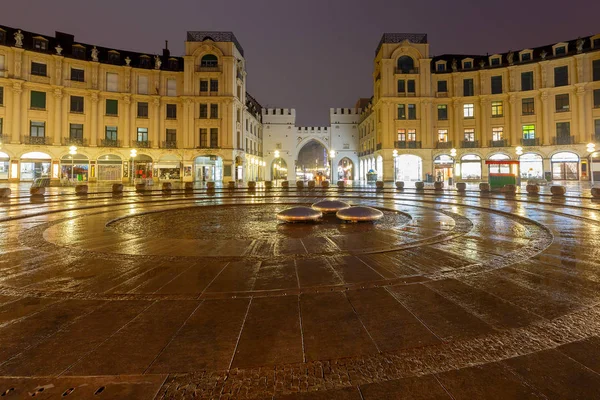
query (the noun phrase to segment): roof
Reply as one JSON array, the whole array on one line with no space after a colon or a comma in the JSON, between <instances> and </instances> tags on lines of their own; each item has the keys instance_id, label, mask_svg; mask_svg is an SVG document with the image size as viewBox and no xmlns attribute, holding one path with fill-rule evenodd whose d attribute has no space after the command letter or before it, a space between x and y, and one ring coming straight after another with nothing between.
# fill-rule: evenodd
<instances>
[{"instance_id":1,"label":"roof","mask_svg":"<svg viewBox=\"0 0 600 400\"><path fill-rule=\"evenodd\" d=\"M229 31L187 31L187 41L192 42L201 42L207 40L211 40L215 42L232 42L236 47L242 56L244 56L244 51L241 45L233 33Z\"/></svg>"},{"instance_id":2,"label":"roof","mask_svg":"<svg viewBox=\"0 0 600 400\"><path fill-rule=\"evenodd\" d=\"M383 44L392 43L400 43L406 40L411 43L420 44L427 44L427 34L419 33L384 33L377 47L375 54L377 54Z\"/></svg>"},{"instance_id":3,"label":"roof","mask_svg":"<svg viewBox=\"0 0 600 400\"><path fill-rule=\"evenodd\" d=\"M262 107L260 103L252 96L247 92L246 93L246 104L248 112L250 112L254 117L260 121L262 121Z\"/></svg>"}]
</instances>

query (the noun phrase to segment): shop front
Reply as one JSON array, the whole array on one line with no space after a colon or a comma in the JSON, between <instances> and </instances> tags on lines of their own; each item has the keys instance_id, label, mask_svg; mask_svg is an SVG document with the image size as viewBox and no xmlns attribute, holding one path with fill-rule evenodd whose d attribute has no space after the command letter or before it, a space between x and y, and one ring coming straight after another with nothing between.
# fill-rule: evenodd
<instances>
[{"instance_id":1,"label":"shop front","mask_svg":"<svg viewBox=\"0 0 600 400\"><path fill-rule=\"evenodd\" d=\"M10 158L8 154L1 152L0 153L0 180L8 180L9 178L10 170L9 172L10 166Z\"/></svg>"},{"instance_id":2,"label":"shop front","mask_svg":"<svg viewBox=\"0 0 600 400\"><path fill-rule=\"evenodd\" d=\"M155 174L161 181L165 180L166 181L172 180L177 181L181 180L181 162L177 156L173 155L165 155L158 160L154 167L155 169Z\"/></svg>"},{"instance_id":3,"label":"shop front","mask_svg":"<svg viewBox=\"0 0 600 400\"><path fill-rule=\"evenodd\" d=\"M519 156L520 166L520 171L521 179L525 180L534 179L536 180L545 178L544 177L543 159L541 155L534 153L526 153Z\"/></svg>"},{"instance_id":4,"label":"shop front","mask_svg":"<svg viewBox=\"0 0 600 400\"><path fill-rule=\"evenodd\" d=\"M22 155L20 159L20 181L32 181L38 178L50 178L51 170L51 158L48 154L40 152L30 152Z\"/></svg>"},{"instance_id":5,"label":"shop front","mask_svg":"<svg viewBox=\"0 0 600 400\"><path fill-rule=\"evenodd\" d=\"M482 179L482 160L480 156L473 154L466 154L461 159L461 180L469 180L476 181Z\"/></svg>"},{"instance_id":6,"label":"shop front","mask_svg":"<svg viewBox=\"0 0 600 400\"><path fill-rule=\"evenodd\" d=\"M137 179L148 180L153 178L153 160L150 156L142 154L138 154L133 160L133 164L134 178Z\"/></svg>"},{"instance_id":7,"label":"shop front","mask_svg":"<svg viewBox=\"0 0 600 400\"><path fill-rule=\"evenodd\" d=\"M555 154L551 157L551 161L552 177L553 180L579 180L579 157L577 154L570 152L560 152Z\"/></svg>"},{"instance_id":8,"label":"shop front","mask_svg":"<svg viewBox=\"0 0 600 400\"><path fill-rule=\"evenodd\" d=\"M212 181L222 181L223 177L223 162L221 158L217 156L207 155L209 156L200 156L195 158L194 163L194 177L195 181L205 182Z\"/></svg>"},{"instance_id":9,"label":"shop front","mask_svg":"<svg viewBox=\"0 0 600 400\"><path fill-rule=\"evenodd\" d=\"M441 182L447 182L449 186L453 184L454 164L454 158L448 155L438 155L434 160L434 176L436 181Z\"/></svg>"},{"instance_id":10,"label":"shop front","mask_svg":"<svg viewBox=\"0 0 600 400\"><path fill-rule=\"evenodd\" d=\"M61 181L68 181L87 182L89 179L89 168L90 164L87 156L80 154L69 155L69 154L62 157L60 161L60 177Z\"/></svg>"},{"instance_id":11,"label":"shop front","mask_svg":"<svg viewBox=\"0 0 600 400\"><path fill-rule=\"evenodd\" d=\"M422 180L422 162L421 158L415 155L402 154L395 157L395 180L399 181L410 182L418 181Z\"/></svg>"},{"instance_id":12,"label":"shop front","mask_svg":"<svg viewBox=\"0 0 600 400\"><path fill-rule=\"evenodd\" d=\"M108 182L112 181L117 182L121 182L123 175L123 163L122 159L118 156L113 154L108 154L102 156L98 158L97 163L97 177L98 181Z\"/></svg>"}]
</instances>

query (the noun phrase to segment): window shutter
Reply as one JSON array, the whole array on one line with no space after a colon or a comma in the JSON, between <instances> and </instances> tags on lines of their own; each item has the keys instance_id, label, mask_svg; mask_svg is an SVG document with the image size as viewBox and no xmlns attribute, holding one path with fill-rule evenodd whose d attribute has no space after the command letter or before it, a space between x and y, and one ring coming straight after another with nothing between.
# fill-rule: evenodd
<instances>
[{"instance_id":1,"label":"window shutter","mask_svg":"<svg viewBox=\"0 0 600 400\"><path fill-rule=\"evenodd\" d=\"M106 102L106 115L118 115L118 100L111 99L107 99Z\"/></svg>"},{"instance_id":2,"label":"window shutter","mask_svg":"<svg viewBox=\"0 0 600 400\"><path fill-rule=\"evenodd\" d=\"M107 87L107 91L113 92L117 92L118 90L118 74L114 73L107 73L106 78L107 76L107 84L106 82Z\"/></svg>"},{"instance_id":3,"label":"window shutter","mask_svg":"<svg viewBox=\"0 0 600 400\"><path fill-rule=\"evenodd\" d=\"M167 82L167 96L176 96L176 79L168 79Z\"/></svg>"},{"instance_id":4,"label":"window shutter","mask_svg":"<svg viewBox=\"0 0 600 400\"><path fill-rule=\"evenodd\" d=\"M147 76L139 76L138 79L138 94L148 94L148 80Z\"/></svg>"},{"instance_id":5,"label":"window shutter","mask_svg":"<svg viewBox=\"0 0 600 400\"><path fill-rule=\"evenodd\" d=\"M46 93L44 92L40 92L32 91L31 94L31 108L44 109L46 108Z\"/></svg>"}]
</instances>

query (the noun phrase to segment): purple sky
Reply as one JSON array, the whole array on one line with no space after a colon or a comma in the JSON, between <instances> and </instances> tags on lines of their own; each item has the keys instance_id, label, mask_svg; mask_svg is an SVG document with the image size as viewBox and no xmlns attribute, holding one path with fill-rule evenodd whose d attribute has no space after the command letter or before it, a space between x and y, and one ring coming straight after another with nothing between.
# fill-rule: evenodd
<instances>
[{"instance_id":1,"label":"purple sky","mask_svg":"<svg viewBox=\"0 0 600 400\"><path fill-rule=\"evenodd\" d=\"M163 0L105 0L101 1L61 0L52 2L45 0L3 0L0 24L45 34L53 34L58 31L74 34L77 40L109 47L159 54L167 39L173 55L182 55L187 30L218 30L233 31L245 50L248 74L248 90L263 106L296 108L298 123L302 125L327 125L329 107L352 107L359 97L370 97L372 93L372 62L377 44L383 32L405 32L428 33L432 55L447 53L480 54L502 52L554 43L600 32L600 2L591 0L512 0L492 1L456 0L452 1L318 0L213 0L209 1Z\"/></svg>"}]
</instances>

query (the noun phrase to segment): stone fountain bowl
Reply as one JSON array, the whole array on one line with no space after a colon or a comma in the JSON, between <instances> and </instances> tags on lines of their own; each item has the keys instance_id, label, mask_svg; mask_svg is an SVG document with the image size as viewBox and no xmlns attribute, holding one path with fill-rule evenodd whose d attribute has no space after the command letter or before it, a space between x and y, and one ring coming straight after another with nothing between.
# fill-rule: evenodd
<instances>
[{"instance_id":1,"label":"stone fountain bowl","mask_svg":"<svg viewBox=\"0 0 600 400\"><path fill-rule=\"evenodd\" d=\"M322 212L309 207L299 206L297 207L293 207L280 212L277 215L277 219L286 222L301 222L314 221L319 220L323 216Z\"/></svg>"},{"instance_id":2,"label":"stone fountain bowl","mask_svg":"<svg viewBox=\"0 0 600 400\"><path fill-rule=\"evenodd\" d=\"M346 209L351 207L351 205L343 201L335 200L323 200L313 204L311 207L313 209L319 211L323 213L335 213L341 210Z\"/></svg>"},{"instance_id":3,"label":"stone fountain bowl","mask_svg":"<svg viewBox=\"0 0 600 400\"><path fill-rule=\"evenodd\" d=\"M341 210L336 213L337 218L345 221L354 222L360 222L375 221L380 219L385 215L381 211L371 207L360 206L356 206Z\"/></svg>"}]
</instances>

